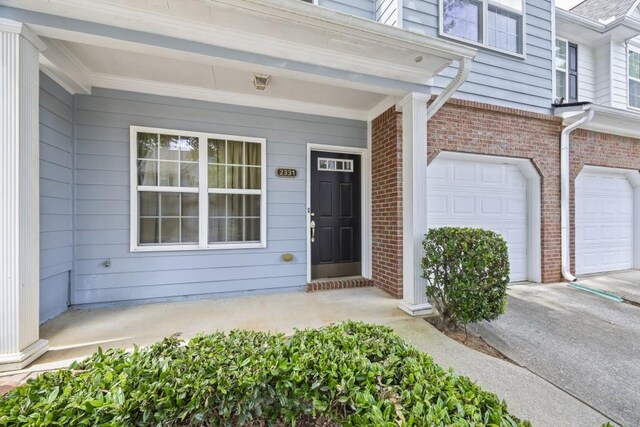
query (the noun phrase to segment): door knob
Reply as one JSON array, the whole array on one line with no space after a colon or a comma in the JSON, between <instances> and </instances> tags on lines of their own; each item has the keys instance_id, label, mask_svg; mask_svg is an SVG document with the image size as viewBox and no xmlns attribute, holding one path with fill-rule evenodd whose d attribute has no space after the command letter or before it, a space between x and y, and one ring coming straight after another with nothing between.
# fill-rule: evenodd
<instances>
[{"instance_id":1,"label":"door knob","mask_svg":"<svg viewBox=\"0 0 640 427\"><path fill-rule=\"evenodd\" d=\"M315 228L316 226L315 221L312 220L310 223L311 233L311 242L313 243L315 240Z\"/></svg>"}]
</instances>

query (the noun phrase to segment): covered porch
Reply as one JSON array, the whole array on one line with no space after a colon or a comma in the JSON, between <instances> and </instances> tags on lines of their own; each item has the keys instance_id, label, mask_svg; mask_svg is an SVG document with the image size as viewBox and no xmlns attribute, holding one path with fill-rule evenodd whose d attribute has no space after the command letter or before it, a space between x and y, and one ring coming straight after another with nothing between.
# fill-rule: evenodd
<instances>
[{"instance_id":1,"label":"covered porch","mask_svg":"<svg viewBox=\"0 0 640 427\"><path fill-rule=\"evenodd\" d=\"M121 312L118 307L143 302L162 302L262 292L277 300L280 290L302 290L311 278L311 214L309 202L310 147L361 154L361 208L358 247L361 252L361 276L376 283L377 237L372 213L378 184L371 178L375 171L389 166L374 159L372 122L388 110L402 111L402 136L395 154L403 160L395 172L402 186L401 265L397 266L402 296L401 308L411 314L429 313L419 266L421 237L426 230L426 122L464 80L473 50L293 0L261 0L155 3L143 1L102 2L2 0L0 4L1 59L4 65L0 94L3 125L0 165L5 175L0 191L2 198L0 256L3 262L0 273L0 371L24 368L50 349L41 364L104 346L142 344L179 332L187 336L199 330L224 329L224 316L198 323L196 316L206 302L176 302L193 305L193 318L176 319L160 305L139 307L167 326L150 335L143 334L150 317L136 318L136 308ZM160 136L178 135L178 152L183 141L223 141L262 147L256 160L227 161L226 168L245 168L247 184L213 190L197 183L211 182L210 168L225 163L200 153L198 158L157 158L157 171L166 165L203 165L195 175L179 169L181 183L170 189L156 170L153 185L140 180L140 164L149 161L140 152L138 131ZM142 191L180 195L179 214L167 214L178 226L177 237L166 238L172 245L144 246ZM244 240L229 245L229 229L224 229L224 244L213 244L212 194L243 196L245 209L224 221L239 220ZM455 62L459 64L459 76L428 106L430 78ZM358 318L359 300L379 291L368 289L345 301ZM187 216L183 193L193 196L196 212ZM282 316L290 316L291 307L305 302L290 301L283 297ZM299 326L317 326L333 317L301 320ZM105 330L89 341L82 338L88 327ZM278 177L278 169L296 170L295 179ZM218 307L236 322L242 313L225 307ZM69 306L87 311L69 311L40 329L40 324L63 313ZM246 316L247 322L271 328L258 317ZM259 199L258 208L248 214L249 198ZM380 308L382 313L398 302L387 298ZM249 184L249 169L257 171L257 183ZM320 293L308 302L322 304ZM113 328L115 318L122 320L121 328Z\"/></svg>"}]
</instances>

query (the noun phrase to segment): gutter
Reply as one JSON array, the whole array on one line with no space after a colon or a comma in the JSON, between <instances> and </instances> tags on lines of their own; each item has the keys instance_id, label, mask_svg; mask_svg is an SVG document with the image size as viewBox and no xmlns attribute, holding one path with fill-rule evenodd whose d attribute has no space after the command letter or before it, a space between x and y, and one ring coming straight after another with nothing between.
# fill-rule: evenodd
<instances>
[{"instance_id":1,"label":"gutter","mask_svg":"<svg viewBox=\"0 0 640 427\"><path fill-rule=\"evenodd\" d=\"M570 136L571 132L592 120L595 111L588 105L584 105L584 114L580 119L563 129L561 133L560 149L561 155L561 250L562 274L565 279L570 282L574 282L578 279L571 273L570 256L569 210L570 186Z\"/></svg>"},{"instance_id":2,"label":"gutter","mask_svg":"<svg viewBox=\"0 0 640 427\"><path fill-rule=\"evenodd\" d=\"M465 82L469 75L471 67L471 59L465 57L460 59L459 64L458 71L456 75L443 91L436 98L427 108L427 121L431 119L437 112L452 96L459 87Z\"/></svg>"}]
</instances>

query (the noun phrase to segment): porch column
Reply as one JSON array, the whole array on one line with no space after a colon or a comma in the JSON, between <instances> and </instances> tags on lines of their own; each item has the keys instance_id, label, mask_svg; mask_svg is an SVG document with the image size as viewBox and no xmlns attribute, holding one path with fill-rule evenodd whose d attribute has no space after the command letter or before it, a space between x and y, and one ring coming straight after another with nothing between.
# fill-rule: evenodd
<instances>
[{"instance_id":1,"label":"porch column","mask_svg":"<svg viewBox=\"0 0 640 427\"><path fill-rule=\"evenodd\" d=\"M411 315L416 316L430 314L433 310L426 297L426 282L422 277L421 261L423 254L422 241L427 230L426 218L427 176L427 104L428 96L420 93L412 93L402 98L397 107L402 110L402 151L403 223L403 299L400 305L401 309Z\"/></svg>"},{"instance_id":2,"label":"porch column","mask_svg":"<svg viewBox=\"0 0 640 427\"><path fill-rule=\"evenodd\" d=\"M39 94L39 52L45 45L22 23L0 18L0 261L0 371L19 369L29 364L47 350L47 341L39 339Z\"/></svg>"}]
</instances>

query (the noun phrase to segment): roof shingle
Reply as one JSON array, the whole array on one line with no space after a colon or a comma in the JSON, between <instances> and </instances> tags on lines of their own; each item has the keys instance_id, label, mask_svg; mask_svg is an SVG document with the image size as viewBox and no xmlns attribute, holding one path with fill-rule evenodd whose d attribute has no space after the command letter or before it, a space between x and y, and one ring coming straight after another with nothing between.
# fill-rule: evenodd
<instances>
[{"instance_id":1,"label":"roof shingle","mask_svg":"<svg viewBox=\"0 0 640 427\"><path fill-rule=\"evenodd\" d=\"M607 20L612 17L620 18L628 13L637 0L586 0L569 10L576 14L596 21L601 20Z\"/></svg>"}]
</instances>

